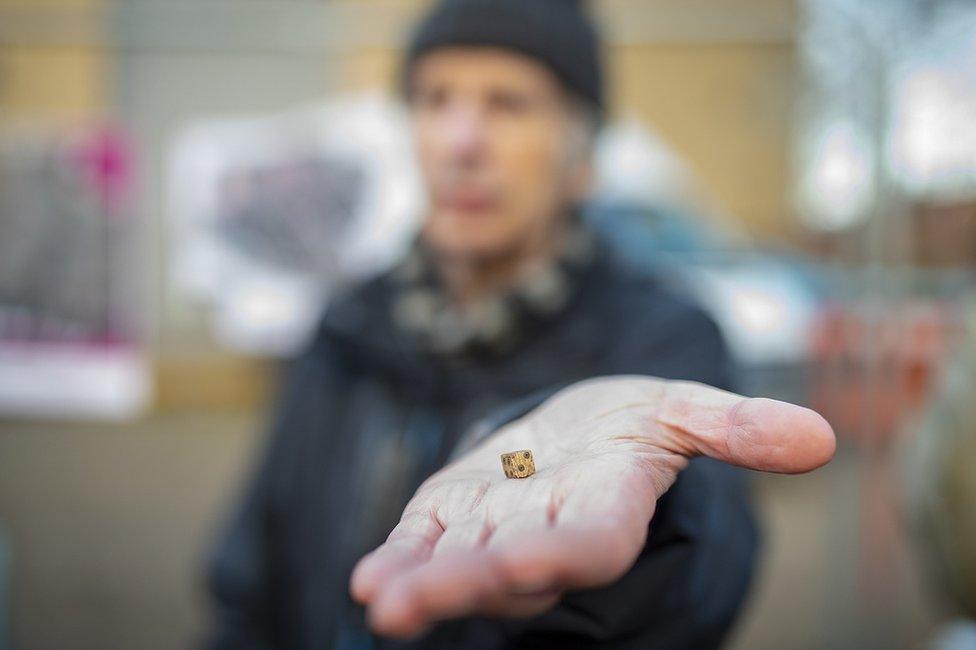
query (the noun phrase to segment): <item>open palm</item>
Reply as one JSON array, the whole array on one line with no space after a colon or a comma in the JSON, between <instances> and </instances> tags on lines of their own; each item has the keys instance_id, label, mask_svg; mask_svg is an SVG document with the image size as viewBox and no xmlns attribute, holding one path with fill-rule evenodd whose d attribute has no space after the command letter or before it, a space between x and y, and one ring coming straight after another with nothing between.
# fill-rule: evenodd
<instances>
[{"instance_id":1,"label":"open palm","mask_svg":"<svg viewBox=\"0 0 976 650\"><path fill-rule=\"evenodd\" d=\"M794 473L808 471L829 461L834 451L834 435L824 419L809 409L773 400L746 398L700 384L631 376L590 379L559 392L530 414L497 432L470 452L431 476L414 495L386 542L359 562L352 576L351 591L356 600L368 605L371 625L380 633L396 636L414 635L435 621L470 615L529 616L553 607L565 590L609 585L633 565L644 544L655 505L693 455L706 455L741 466L768 471ZM533 450L537 473L526 479L507 479L503 473L499 454L520 449Z\"/></svg>"}]
</instances>

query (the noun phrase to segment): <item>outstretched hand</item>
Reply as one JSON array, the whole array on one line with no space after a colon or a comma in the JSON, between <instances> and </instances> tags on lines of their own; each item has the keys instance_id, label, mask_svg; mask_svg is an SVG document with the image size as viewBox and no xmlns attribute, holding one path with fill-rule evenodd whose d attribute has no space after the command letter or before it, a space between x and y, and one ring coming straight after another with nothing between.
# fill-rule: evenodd
<instances>
[{"instance_id":1,"label":"outstretched hand","mask_svg":"<svg viewBox=\"0 0 976 650\"><path fill-rule=\"evenodd\" d=\"M666 492L691 457L704 455L747 468L780 473L803 473L827 463L833 456L836 440L829 424L813 410L774 400L744 397L696 383L627 376L585 380L559 392L527 416L503 428L461 458L432 475L417 491L385 543L358 562L351 578L353 598L368 606L369 623L380 634L403 637L417 634L436 621L471 615L532 616L553 607L565 590L605 586L622 576L633 564L643 547L656 501ZM506 479L498 456L520 448L533 450L537 472L527 479Z\"/></svg>"}]
</instances>

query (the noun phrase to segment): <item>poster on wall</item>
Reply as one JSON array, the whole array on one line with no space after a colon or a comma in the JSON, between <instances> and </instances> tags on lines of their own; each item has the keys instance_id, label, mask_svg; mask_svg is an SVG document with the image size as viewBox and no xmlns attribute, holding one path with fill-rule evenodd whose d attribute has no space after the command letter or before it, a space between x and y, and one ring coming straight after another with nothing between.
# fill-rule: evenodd
<instances>
[{"instance_id":1,"label":"poster on wall","mask_svg":"<svg viewBox=\"0 0 976 650\"><path fill-rule=\"evenodd\" d=\"M20 417L93 418L126 418L141 412L150 393L150 374L143 343L138 291L140 268L135 265L137 238L130 208L133 157L131 145L121 130L98 127L69 133L24 129L0 136L0 415Z\"/></svg>"},{"instance_id":2,"label":"poster on wall","mask_svg":"<svg viewBox=\"0 0 976 650\"><path fill-rule=\"evenodd\" d=\"M339 287L383 270L405 249L414 233L421 210L421 195L402 108L379 92L336 97L316 104L250 118L205 119L187 126L176 137L168 164L168 212L171 224L170 268L174 291L206 303L215 337L228 350L271 357L291 354L306 341L327 301Z\"/></svg>"}]
</instances>

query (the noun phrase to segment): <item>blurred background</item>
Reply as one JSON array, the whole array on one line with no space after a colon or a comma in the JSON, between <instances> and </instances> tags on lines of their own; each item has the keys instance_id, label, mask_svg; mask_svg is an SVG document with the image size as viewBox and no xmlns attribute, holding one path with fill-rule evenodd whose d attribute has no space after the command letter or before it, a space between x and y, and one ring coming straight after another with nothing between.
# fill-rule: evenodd
<instances>
[{"instance_id":1,"label":"blurred background","mask_svg":"<svg viewBox=\"0 0 976 650\"><path fill-rule=\"evenodd\" d=\"M174 648L198 640L207 617L200 576L202 557L261 440L281 360L299 347L335 288L382 270L403 250L423 209L401 110L388 93L405 32L426 3L416 0L0 0L0 648ZM596 0L593 4L607 39L615 119L598 148L600 183L588 217L636 263L661 268L696 295L719 322L740 365L742 391L811 405L831 421L841 441L837 458L825 469L801 478L754 477L766 537L765 560L732 648L966 647L965 626L945 627L960 615L942 580L932 578L910 516L918 440L939 429L921 425L976 311L976 4L945 0ZM956 549L972 561L975 548Z\"/></svg>"}]
</instances>

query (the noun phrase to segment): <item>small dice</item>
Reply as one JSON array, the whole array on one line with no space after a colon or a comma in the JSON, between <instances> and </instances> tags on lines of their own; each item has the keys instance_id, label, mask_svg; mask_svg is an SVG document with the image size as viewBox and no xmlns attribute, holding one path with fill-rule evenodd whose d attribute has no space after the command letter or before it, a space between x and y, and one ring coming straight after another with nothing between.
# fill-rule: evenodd
<instances>
[{"instance_id":1,"label":"small dice","mask_svg":"<svg viewBox=\"0 0 976 650\"><path fill-rule=\"evenodd\" d=\"M501 454L502 465L506 478L525 478L530 476L536 472L532 452L528 450L520 450L507 453Z\"/></svg>"}]
</instances>

